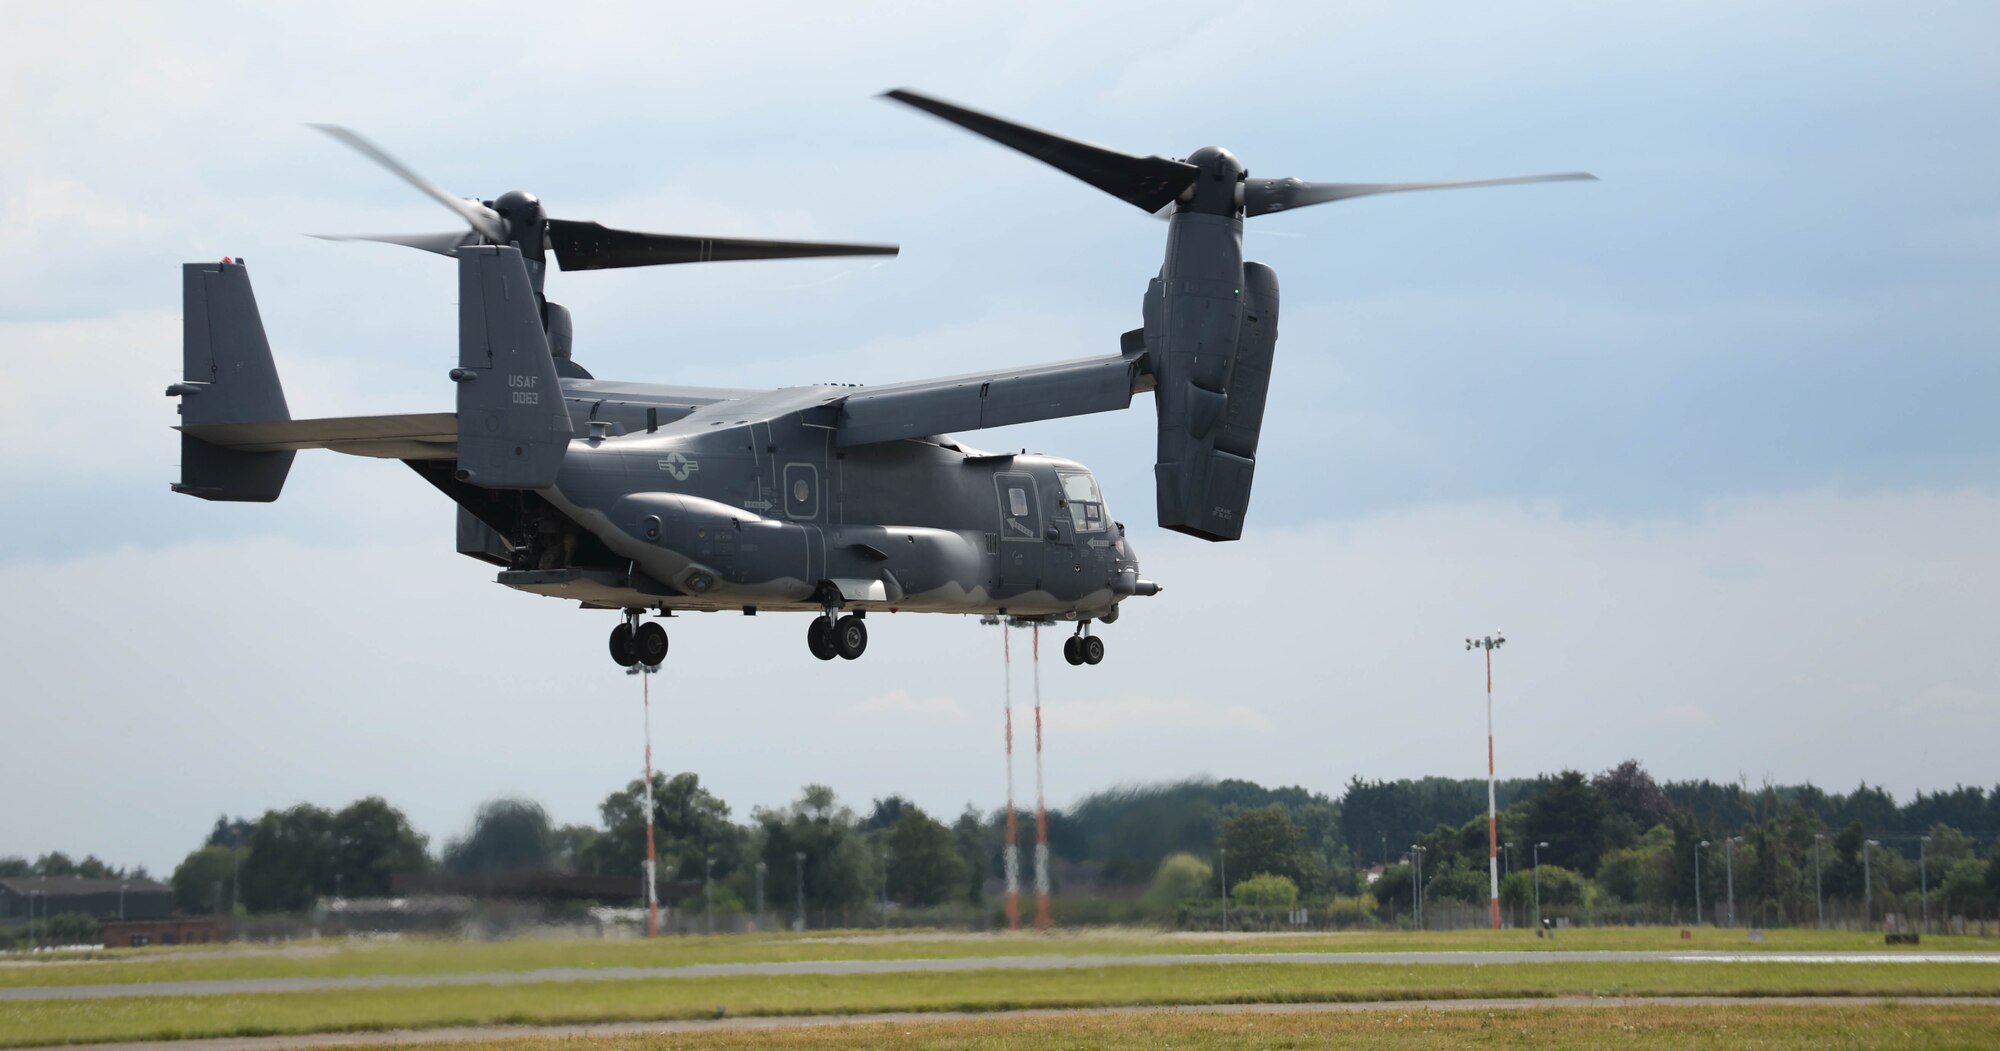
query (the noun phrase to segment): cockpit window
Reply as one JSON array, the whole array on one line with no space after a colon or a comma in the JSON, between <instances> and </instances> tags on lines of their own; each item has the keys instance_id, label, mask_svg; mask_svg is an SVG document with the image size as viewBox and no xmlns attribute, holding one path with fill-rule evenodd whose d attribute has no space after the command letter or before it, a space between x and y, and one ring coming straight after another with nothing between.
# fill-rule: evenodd
<instances>
[{"instance_id":1,"label":"cockpit window","mask_svg":"<svg viewBox=\"0 0 2000 1051\"><path fill-rule=\"evenodd\" d=\"M1065 473L1060 475L1064 498L1069 508L1074 529L1080 533L1105 531L1109 517L1104 513L1100 491L1093 477L1086 473Z\"/></svg>"}]
</instances>

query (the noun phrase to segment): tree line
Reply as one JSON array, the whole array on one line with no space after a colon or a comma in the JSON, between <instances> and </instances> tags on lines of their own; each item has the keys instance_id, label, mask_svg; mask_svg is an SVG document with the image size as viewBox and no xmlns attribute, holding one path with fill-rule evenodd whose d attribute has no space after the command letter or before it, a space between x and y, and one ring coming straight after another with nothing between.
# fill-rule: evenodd
<instances>
[{"instance_id":1,"label":"tree line","mask_svg":"<svg viewBox=\"0 0 2000 1051\"><path fill-rule=\"evenodd\" d=\"M1506 843L1504 901L1526 901L1537 862L1545 905L1689 910L1698 891L1705 902L1721 902L1727 880L1741 906L1809 921L1821 898L1894 902L1924 878L1946 908L2000 908L2000 791L1963 786L1900 803L1877 786L1837 794L1816 787L1656 781L1634 760L1592 776L1575 771L1499 783L1499 838ZM1222 894L1264 909L1339 902L1376 919L1406 911L1414 892L1411 847L1422 847L1426 900L1483 902L1487 896L1485 782L1442 778L1365 781L1355 777L1337 799L1299 787L1270 788L1245 780L1196 780L1108 789L1048 815L1049 840L1060 874L1132 892L1132 918L1162 918ZM947 820L895 795L850 809L826 786L808 785L786 806L753 808L742 821L692 773L654 774L652 820L661 879L705 882L719 908L747 908L759 880L768 902L782 909L800 901L817 913L849 913L886 900L908 906L987 906L987 887L1003 871L1004 813L967 807ZM171 882L181 911L297 912L325 896L383 897L398 873L550 871L637 876L645 856L645 786L636 779L605 796L594 824L559 824L530 799L497 799L481 806L467 831L434 849L397 808L375 796L333 810L306 804L247 818L219 817L203 843L176 867ZM0 857L0 873L116 874L102 862L53 854L34 862ZM1032 843L1033 815L1016 813L1024 843Z\"/></svg>"}]
</instances>

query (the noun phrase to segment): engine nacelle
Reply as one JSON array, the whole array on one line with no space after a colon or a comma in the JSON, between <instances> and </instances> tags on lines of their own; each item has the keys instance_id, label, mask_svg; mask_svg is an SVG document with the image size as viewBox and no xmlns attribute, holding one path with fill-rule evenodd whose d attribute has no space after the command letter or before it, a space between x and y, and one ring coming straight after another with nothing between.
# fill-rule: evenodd
<instances>
[{"instance_id":1,"label":"engine nacelle","mask_svg":"<svg viewBox=\"0 0 2000 1051\"><path fill-rule=\"evenodd\" d=\"M1155 473L1158 519L1161 526L1212 541L1239 539L1249 502L1257 448L1274 355L1279 301L1276 275L1267 265L1241 262L1241 219L1182 211L1174 216L1162 275L1150 284L1145 305L1144 341L1155 382L1158 441Z\"/></svg>"}]
</instances>

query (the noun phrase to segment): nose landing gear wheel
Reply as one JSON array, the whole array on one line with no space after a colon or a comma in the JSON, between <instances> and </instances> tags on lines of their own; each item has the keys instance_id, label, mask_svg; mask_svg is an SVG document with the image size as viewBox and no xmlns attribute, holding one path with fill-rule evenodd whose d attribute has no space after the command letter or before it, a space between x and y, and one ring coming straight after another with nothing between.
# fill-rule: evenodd
<instances>
[{"instance_id":1,"label":"nose landing gear wheel","mask_svg":"<svg viewBox=\"0 0 2000 1051\"><path fill-rule=\"evenodd\" d=\"M1101 638L1094 636L1084 636L1080 641L1081 655L1084 663L1091 665L1099 664L1104 659L1104 645Z\"/></svg>"},{"instance_id":2,"label":"nose landing gear wheel","mask_svg":"<svg viewBox=\"0 0 2000 1051\"><path fill-rule=\"evenodd\" d=\"M1073 635L1065 639L1062 647L1064 659L1073 666L1083 665L1084 661L1081 651L1081 638Z\"/></svg>"},{"instance_id":3,"label":"nose landing gear wheel","mask_svg":"<svg viewBox=\"0 0 2000 1051\"><path fill-rule=\"evenodd\" d=\"M868 638L866 625L859 617L848 615L840 618L836 623L833 630L833 640L839 656L844 659L851 660L857 659L866 649Z\"/></svg>"},{"instance_id":4,"label":"nose landing gear wheel","mask_svg":"<svg viewBox=\"0 0 2000 1051\"><path fill-rule=\"evenodd\" d=\"M830 617L818 616L813 619L809 625L807 636L808 647L813 656L823 661L834 660L839 654Z\"/></svg>"},{"instance_id":5,"label":"nose landing gear wheel","mask_svg":"<svg viewBox=\"0 0 2000 1051\"><path fill-rule=\"evenodd\" d=\"M669 638L664 628L658 622L648 622L640 626L633 632L631 645L639 663L651 666L657 666L663 662L669 650Z\"/></svg>"},{"instance_id":6,"label":"nose landing gear wheel","mask_svg":"<svg viewBox=\"0 0 2000 1051\"><path fill-rule=\"evenodd\" d=\"M633 628L628 624L621 623L612 630L609 640L609 648L612 659L621 667L630 668L638 662L638 655L635 649Z\"/></svg>"}]
</instances>

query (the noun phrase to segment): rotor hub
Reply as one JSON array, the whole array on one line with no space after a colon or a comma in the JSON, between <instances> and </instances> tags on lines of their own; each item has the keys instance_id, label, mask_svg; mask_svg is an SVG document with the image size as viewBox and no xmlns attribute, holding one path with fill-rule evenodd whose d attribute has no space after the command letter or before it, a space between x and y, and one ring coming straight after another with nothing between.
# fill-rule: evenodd
<instances>
[{"instance_id":1,"label":"rotor hub","mask_svg":"<svg viewBox=\"0 0 2000 1051\"><path fill-rule=\"evenodd\" d=\"M1239 188L1247 176L1247 171L1233 153L1219 146L1207 146L1195 151L1186 159L1186 163L1199 169L1195 180L1179 197L1181 209L1210 214L1234 216L1242 212L1242 196Z\"/></svg>"}]
</instances>

